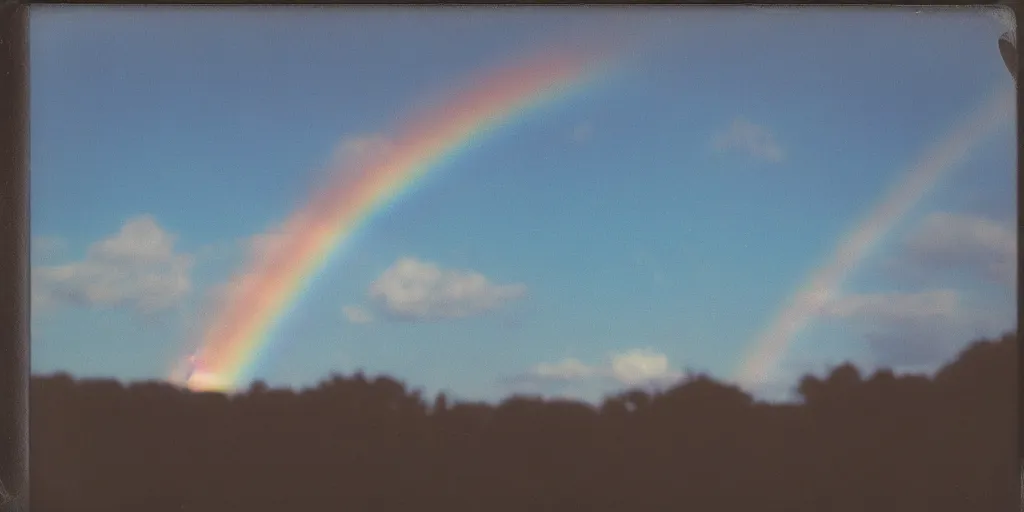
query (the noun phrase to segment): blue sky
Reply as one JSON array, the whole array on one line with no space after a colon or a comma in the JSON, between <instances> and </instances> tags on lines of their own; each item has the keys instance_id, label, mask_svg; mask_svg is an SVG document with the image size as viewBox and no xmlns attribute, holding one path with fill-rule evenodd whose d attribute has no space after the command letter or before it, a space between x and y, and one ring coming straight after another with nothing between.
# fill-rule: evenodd
<instances>
[{"instance_id":1,"label":"blue sky","mask_svg":"<svg viewBox=\"0 0 1024 512\"><path fill-rule=\"evenodd\" d=\"M627 385L672 378L693 369L729 379L753 340L836 245L926 149L954 129L991 91L1012 86L995 45L1005 26L985 11L682 9L429 9L425 8L181 9L34 7L31 20L31 148L33 264L33 371L127 379L162 378L193 342L206 300L242 263L249 243L301 205L332 155L352 141L384 139L416 107L483 70L573 38L582 42L618 30L640 41L609 78L504 126L471 150L437 168L427 183L375 219L328 268L278 331L257 376L275 385L308 385L332 372L388 373L433 393L443 388L462 398L493 399L517 391L593 398ZM925 372L948 359L972 336L997 334L1015 325L1015 127L1006 122L984 139L902 219L843 284L834 315L801 332L778 372L776 388L845 360ZM391 285L418 284L435 291L470 274L483 275L488 283L461 316L436 312L441 297L420 297L397 319Z\"/></svg>"}]
</instances>

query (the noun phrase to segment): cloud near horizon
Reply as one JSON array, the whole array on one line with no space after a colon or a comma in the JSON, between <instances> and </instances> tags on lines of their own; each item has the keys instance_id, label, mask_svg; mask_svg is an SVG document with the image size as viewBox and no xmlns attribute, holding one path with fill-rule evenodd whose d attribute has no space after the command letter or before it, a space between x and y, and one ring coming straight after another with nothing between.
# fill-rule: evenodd
<instances>
[{"instance_id":1,"label":"cloud near horizon","mask_svg":"<svg viewBox=\"0 0 1024 512\"><path fill-rule=\"evenodd\" d=\"M404 257L399 259L387 269L370 285L367 294L372 306L395 319L409 321L434 321L465 318L493 311L526 295L527 287L523 284L496 284L478 272L470 270L445 269L434 263L422 261L413 257Z\"/></svg>"},{"instance_id":2,"label":"cloud near horizon","mask_svg":"<svg viewBox=\"0 0 1024 512\"><path fill-rule=\"evenodd\" d=\"M975 215L938 212L927 216L915 234L911 236L905 246L905 256L908 262L918 268L929 270L966 270L990 282L1015 288L1017 275L1017 235L1012 226L1004 225L987 218Z\"/></svg>"},{"instance_id":3,"label":"cloud near horizon","mask_svg":"<svg viewBox=\"0 0 1024 512\"><path fill-rule=\"evenodd\" d=\"M151 215L140 215L127 220L116 234L92 244L83 260L60 265L40 266L32 269L32 306L46 309L60 305L95 307L130 306L141 312L150 313L175 306L192 290L191 273L193 258L188 254L175 252L174 247L177 236L167 233Z\"/></svg>"},{"instance_id":4,"label":"cloud near horizon","mask_svg":"<svg viewBox=\"0 0 1024 512\"><path fill-rule=\"evenodd\" d=\"M983 312L969 310L963 307L958 292L948 289L938 289L915 293L882 293L849 295L832 300L821 311L821 317L841 320L860 330L876 364L895 369L920 369L926 366L943 362L954 356L968 339L995 332L995 326Z\"/></svg>"},{"instance_id":5,"label":"cloud near horizon","mask_svg":"<svg viewBox=\"0 0 1024 512\"><path fill-rule=\"evenodd\" d=\"M959 302L958 294L954 290L941 289L915 293L892 293L852 294L830 300L821 310L821 315L827 317L865 321L876 324L887 324L936 320L952 320L955 316Z\"/></svg>"},{"instance_id":6,"label":"cloud near horizon","mask_svg":"<svg viewBox=\"0 0 1024 512\"><path fill-rule=\"evenodd\" d=\"M712 138L712 146L714 150L720 153L732 152L741 153L756 159L776 163L785 159L785 153L769 130L744 118L736 118L729 127L714 134Z\"/></svg>"},{"instance_id":7,"label":"cloud near horizon","mask_svg":"<svg viewBox=\"0 0 1024 512\"><path fill-rule=\"evenodd\" d=\"M568 358L555 363L540 363L523 374L511 379L511 384L544 385L561 385L595 379L612 381L624 386L663 385L682 379L684 373L671 367L667 356L652 349L634 349L612 354L602 364L590 365L574 358Z\"/></svg>"}]
</instances>

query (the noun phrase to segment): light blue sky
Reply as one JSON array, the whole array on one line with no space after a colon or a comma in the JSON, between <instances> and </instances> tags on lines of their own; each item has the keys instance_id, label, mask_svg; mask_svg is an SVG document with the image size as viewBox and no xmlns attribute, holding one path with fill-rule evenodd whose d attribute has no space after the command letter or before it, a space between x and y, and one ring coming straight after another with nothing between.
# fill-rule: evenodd
<instances>
[{"instance_id":1,"label":"light blue sky","mask_svg":"<svg viewBox=\"0 0 1024 512\"><path fill-rule=\"evenodd\" d=\"M993 90L1011 84L995 44L1004 27L984 11L839 10L464 8L145 9L34 7L31 20L32 228L38 304L33 315L33 371L132 379L165 377L168 366L186 351L204 298L242 263L244 243L300 207L324 164L346 139L388 134L414 107L474 74L558 43L568 33L579 41L617 30L639 35L639 44L608 79L504 126L473 149L438 169L425 185L376 219L329 268L278 331L273 349L256 374L274 384L306 385L332 372L390 373L430 392L446 387L458 396L490 399L521 389L591 397L617 387L629 371L603 367L613 356L641 349L667 357L669 372L692 368L728 378L756 335L850 229L926 148L945 135ZM1007 124L986 139L896 226L843 286L848 298L861 294L915 294L950 288L959 298L955 311L942 310L926 321L867 312L840 322L822 320L800 335L779 376L780 382L849 358L867 366L886 363L898 343L906 368L933 368L975 334L996 334L1014 325L1013 284L990 271L1007 259L1005 236L1015 241L1014 127ZM478 271L496 286L522 284L526 294L468 318L396 322L367 293L374 281L404 256L447 269ZM87 249L143 214L156 222L147 226L175 236L173 251L153 255L128 282L116 273L133 266L99 262ZM568 358L605 377L546 383L536 366ZM188 288L139 287L147 264L188 282ZM935 214L953 214L963 229L936 236ZM361 306L376 318L368 324L351 323L342 306ZM165 300L143 312L137 304L154 292ZM748 146L715 146L730 135ZM936 254L950 247L968 248L953 255Z\"/></svg>"}]
</instances>

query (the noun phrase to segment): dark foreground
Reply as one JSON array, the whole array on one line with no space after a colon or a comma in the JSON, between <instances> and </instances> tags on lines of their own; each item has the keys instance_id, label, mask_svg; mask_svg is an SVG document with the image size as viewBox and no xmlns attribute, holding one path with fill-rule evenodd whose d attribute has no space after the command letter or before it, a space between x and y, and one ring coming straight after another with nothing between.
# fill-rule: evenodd
<instances>
[{"instance_id":1,"label":"dark foreground","mask_svg":"<svg viewBox=\"0 0 1024 512\"><path fill-rule=\"evenodd\" d=\"M578 403L513 398L496 407L470 404L446 404L442 396L431 404L393 379L337 378L302 394L255 386L249 393L231 399L215 394L188 394L166 385L147 383L124 387L111 381L75 381L65 376L32 379L31 508L33 512L79 511L128 512L308 512L419 511L471 512L604 511L971 512L1016 510L1019 484L1016 469L1016 335L975 343L932 379L879 373L865 378L852 366L839 367L826 379L805 378L799 386L805 405L760 405L739 390L697 377L655 397L638 391L608 399L598 410Z\"/></svg>"}]
</instances>

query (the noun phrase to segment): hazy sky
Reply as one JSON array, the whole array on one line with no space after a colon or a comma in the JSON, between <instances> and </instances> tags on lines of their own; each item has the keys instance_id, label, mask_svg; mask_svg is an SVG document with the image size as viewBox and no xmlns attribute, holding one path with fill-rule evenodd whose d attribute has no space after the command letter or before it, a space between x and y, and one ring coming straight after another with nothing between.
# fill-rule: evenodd
<instances>
[{"instance_id":1,"label":"hazy sky","mask_svg":"<svg viewBox=\"0 0 1024 512\"><path fill-rule=\"evenodd\" d=\"M609 77L498 129L470 151L436 169L425 185L373 221L344 255L329 265L273 338L271 355L256 373L271 384L305 386L333 372L388 373L431 392L446 388L459 397L490 399L520 391L586 397L692 369L731 379L753 342L808 277L924 152L949 133L995 90L1012 86L995 44L1005 27L983 11L694 9L478 8L139 9L34 7L31 22L31 191L33 250L33 372L160 379L196 338L209 296L237 270L252 242L302 204L334 153L354 142L385 136L415 108L473 74L562 42L627 32L638 42ZM951 358L969 339L1012 329L1015 316L1015 129L1010 121L985 137L862 259L822 315L796 336L775 377L779 387L840 362L926 371ZM391 286L441 290L475 273L488 281L463 300L471 314L451 319L428 292L403 316L382 300Z\"/></svg>"}]
</instances>

